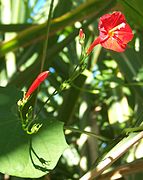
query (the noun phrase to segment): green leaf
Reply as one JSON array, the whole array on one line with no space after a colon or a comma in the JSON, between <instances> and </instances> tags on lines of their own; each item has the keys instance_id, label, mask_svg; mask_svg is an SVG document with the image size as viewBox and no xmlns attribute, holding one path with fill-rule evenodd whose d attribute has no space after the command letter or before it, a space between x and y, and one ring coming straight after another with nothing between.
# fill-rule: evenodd
<instances>
[{"instance_id":1,"label":"green leaf","mask_svg":"<svg viewBox=\"0 0 143 180\"><path fill-rule=\"evenodd\" d=\"M124 53L120 53L110 52L112 56L116 61L120 69L127 81L128 81L129 85L132 85L133 88L137 94L141 99L143 98L142 91L143 90L142 86L138 86L133 84L134 83L138 83L139 81L138 82L139 76L138 78L139 74L140 71L141 72L142 68L142 62L140 58L139 53L136 52L132 49L127 49ZM140 78L141 76L142 73L140 73Z\"/></svg>"},{"instance_id":2,"label":"green leaf","mask_svg":"<svg viewBox=\"0 0 143 180\"><path fill-rule=\"evenodd\" d=\"M131 19L132 22L136 24L136 27L137 25L139 29L142 29L143 25L142 21L143 15L143 1L141 0L125 0L123 1L119 1L121 7L122 6L123 6L123 10L126 16L130 18L128 19Z\"/></svg>"},{"instance_id":3,"label":"green leaf","mask_svg":"<svg viewBox=\"0 0 143 180\"><path fill-rule=\"evenodd\" d=\"M0 138L0 172L15 176L22 177L26 177L35 178L40 177L47 173L55 167L58 161L64 150L68 147L64 137L63 128L63 123L53 119L49 120L45 119L42 120L43 125L37 133L33 135L29 135L24 132L22 128L20 120L17 115L16 110L16 105L17 101L21 98L21 94L22 93L11 87L4 88L0 87Z\"/></svg>"}]
</instances>

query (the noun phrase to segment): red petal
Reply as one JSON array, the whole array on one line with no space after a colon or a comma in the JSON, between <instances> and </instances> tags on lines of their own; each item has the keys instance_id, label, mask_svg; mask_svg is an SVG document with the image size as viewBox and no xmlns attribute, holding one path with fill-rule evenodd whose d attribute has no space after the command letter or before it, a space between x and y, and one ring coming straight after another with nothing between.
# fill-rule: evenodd
<instances>
[{"instance_id":1,"label":"red petal","mask_svg":"<svg viewBox=\"0 0 143 180\"><path fill-rule=\"evenodd\" d=\"M106 14L101 17L99 23L98 27L100 31L108 31L112 29L120 24L124 22L126 22L124 15L120 12L115 12L111 14Z\"/></svg>"},{"instance_id":2,"label":"red petal","mask_svg":"<svg viewBox=\"0 0 143 180\"><path fill-rule=\"evenodd\" d=\"M125 27L118 30L114 32L115 36L122 40L124 43L127 43L132 40L133 36L132 30L128 24L126 24Z\"/></svg>"},{"instance_id":3,"label":"red petal","mask_svg":"<svg viewBox=\"0 0 143 180\"><path fill-rule=\"evenodd\" d=\"M123 52L125 50L126 46L126 44L122 44L118 42L115 38L111 37L112 38L107 38L109 39L103 42L101 42L101 44L104 48L119 52Z\"/></svg>"},{"instance_id":4,"label":"red petal","mask_svg":"<svg viewBox=\"0 0 143 180\"><path fill-rule=\"evenodd\" d=\"M94 47L100 43L100 37L97 37L92 43L89 47L86 52L87 54L88 56L94 48Z\"/></svg>"}]
</instances>

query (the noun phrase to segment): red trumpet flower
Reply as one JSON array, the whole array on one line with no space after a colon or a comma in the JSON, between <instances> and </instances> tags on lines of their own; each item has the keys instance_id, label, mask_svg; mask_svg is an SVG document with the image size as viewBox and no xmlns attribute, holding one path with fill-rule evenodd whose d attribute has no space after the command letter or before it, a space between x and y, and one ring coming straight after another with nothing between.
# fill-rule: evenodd
<instances>
[{"instance_id":1,"label":"red trumpet flower","mask_svg":"<svg viewBox=\"0 0 143 180\"><path fill-rule=\"evenodd\" d=\"M132 30L129 25L128 25L124 16L121 12L115 12L111 14L106 14L104 15L100 18L98 28L100 32L99 36L96 38L87 50L87 54L89 55L90 53L97 44L100 44L105 48L115 51L119 52L123 52L126 48L128 42L132 40L133 36Z\"/></svg>"},{"instance_id":2,"label":"red trumpet flower","mask_svg":"<svg viewBox=\"0 0 143 180\"><path fill-rule=\"evenodd\" d=\"M49 71L45 71L41 73L40 73L30 87L24 97L24 99L28 98L38 87L48 76L49 75Z\"/></svg>"}]
</instances>

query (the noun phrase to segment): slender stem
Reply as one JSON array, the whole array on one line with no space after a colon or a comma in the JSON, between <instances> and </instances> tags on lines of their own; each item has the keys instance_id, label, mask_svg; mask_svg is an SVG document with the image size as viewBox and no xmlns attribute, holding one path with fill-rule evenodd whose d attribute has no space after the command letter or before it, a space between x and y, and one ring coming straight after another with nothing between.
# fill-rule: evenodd
<instances>
[{"instance_id":1,"label":"slender stem","mask_svg":"<svg viewBox=\"0 0 143 180\"><path fill-rule=\"evenodd\" d=\"M87 93L94 94L98 94L99 90L98 88L91 89L87 89L81 88L77 86L73 83L70 85L72 86L78 90L80 90Z\"/></svg>"},{"instance_id":2,"label":"slender stem","mask_svg":"<svg viewBox=\"0 0 143 180\"><path fill-rule=\"evenodd\" d=\"M130 86L143 86L143 82L135 82L131 83L125 84L123 85Z\"/></svg>"},{"instance_id":3,"label":"slender stem","mask_svg":"<svg viewBox=\"0 0 143 180\"><path fill-rule=\"evenodd\" d=\"M58 94L59 91L55 90L47 99L41 107L31 122L34 122L35 120L38 116L43 108L51 98L57 94Z\"/></svg>"},{"instance_id":4,"label":"slender stem","mask_svg":"<svg viewBox=\"0 0 143 180\"><path fill-rule=\"evenodd\" d=\"M132 133L127 137L126 137L123 139L107 153L96 166L91 169L80 178L78 179L81 180L88 180L97 179L97 177L113 164L116 161L124 154L129 150L130 150L133 145L138 142L143 138L143 131L142 131L138 133Z\"/></svg>"},{"instance_id":5,"label":"slender stem","mask_svg":"<svg viewBox=\"0 0 143 180\"><path fill-rule=\"evenodd\" d=\"M22 107L18 109L21 121L23 130L26 131L26 125L27 127L26 121L23 117L22 111L23 109L23 107Z\"/></svg>"},{"instance_id":6,"label":"slender stem","mask_svg":"<svg viewBox=\"0 0 143 180\"><path fill-rule=\"evenodd\" d=\"M85 55L82 56L81 54L80 62L79 65L76 66L71 76L68 81L70 82L70 84L83 72L86 67L86 60L87 56ZM77 71L78 66L79 68Z\"/></svg>"},{"instance_id":7,"label":"slender stem","mask_svg":"<svg viewBox=\"0 0 143 180\"><path fill-rule=\"evenodd\" d=\"M40 72L44 71L43 70L46 57L46 53L48 45L48 39L49 35L50 25L52 17L53 8L54 0L51 0L51 2L49 12L47 23L46 28L47 26L46 37L46 38L44 42L43 52L42 56L41 67Z\"/></svg>"},{"instance_id":8,"label":"slender stem","mask_svg":"<svg viewBox=\"0 0 143 180\"><path fill-rule=\"evenodd\" d=\"M83 133L89 136L95 137L96 138L102 141L109 141L110 139L105 138L107 137L100 136L94 133L85 131L84 130L80 130L72 127L64 126L65 131L66 130L70 130L70 131L78 133L83 134Z\"/></svg>"},{"instance_id":9,"label":"slender stem","mask_svg":"<svg viewBox=\"0 0 143 180\"><path fill-rule=\"evenodd\" d=\"M41 107L37 113L33 118L33 119L30 123L30 124L33 123L40 113L42 109L45 105L51 98L52 97L64 90L67 89L67 85L66 87L67 84L71 85L74 80L82 73L85 68L86 66L85 67L85 62L84 62L87 57L87 56L83 57L82 58L80 61L80 64L76 66L71 76L68 80L66 80L60 85L59 89L54 91L47 99ZM84 65L84 69L83 67ZM78 68L79 66L79 70Z\"/></svg>"},{"instance_id":10,"label":"slender stem","mask_svg":"<svg viewBox=\"0 0 143 180\"><path fill-rule=\"evenodd\" d=\"M138 127L128 128L126 128L122 131L125 133L137 132L138 131L143 131L143 125L142 125Z\"/></svg>"},{"instance_id":11,"label":"slender stem","mask_svg":"<svg viewBox=\"0 0 143 180\"><path fill-rule=\"evenodd\" d=\"M42 72L44 67L46 57L46 53L48 45L49 33L50 27L52 16L53 8L54 0L51 0L49 12L47 23L46 28L47 26L46 37L46 38L43 45L43 50L41 64L40 72ZM33 118L36 112L37 100L37 96L36 96L34 105ZM39 89L38 87L37 93L38 95Z\"/></svg>"},{"instance_id":12,"label":"slender stem","mask_svg":"<svg viewBox=\"0 0 143 180\"><path fill-rule=\"evenodd\" d=\"M20 110L19 111L20 118L22 122L22 126L24 123L24 121L22 113L22 109Z\"/></svg>"},{"instance_id":13,"label":"slender stem","mask_svg":"<svg viewBox=\"0 0 143 180\"><path fill-rule=\"evenodd\" d=\"M106 172L100 175L98 179L102 180L113 179L117 177L117 179L123 179L119 177L123 177L131 175L132 176L134 174L141 173L142 171L143 160L141 159L137 159L132 162L124 163L120 165L118 165L109 171ZM116 177L113 175L117 175Z\"/></svg>"}]
</instances>

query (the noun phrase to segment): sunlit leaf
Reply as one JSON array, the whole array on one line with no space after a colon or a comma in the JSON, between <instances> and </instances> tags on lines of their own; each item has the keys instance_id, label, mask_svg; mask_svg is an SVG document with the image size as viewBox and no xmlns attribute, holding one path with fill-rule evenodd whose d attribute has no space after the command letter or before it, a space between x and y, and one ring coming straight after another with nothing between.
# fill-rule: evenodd
<instances>
[{"instance_id":1,"label":"sunlit leaf","mask_svg":"<svg viewBox=\"0 0 143 180\"><path fill-rule=\"evenodd\" d=\"M63 130L63 123L60 122L54 119L42 119L43 125L39 132L33 135L29 135L23 131L20 120L17 114L16 109L16 104L17 100L21 97L21 93L15 89L11 87L8 88L0 88L0 117L1 115L0 122L0 163L0 172L15 176L24 177L29 177L34 178L42 176L47 173L55 167L59 159L63 152L67 148L67 144L64 137Z\"/></svg>"}]
</instances>

